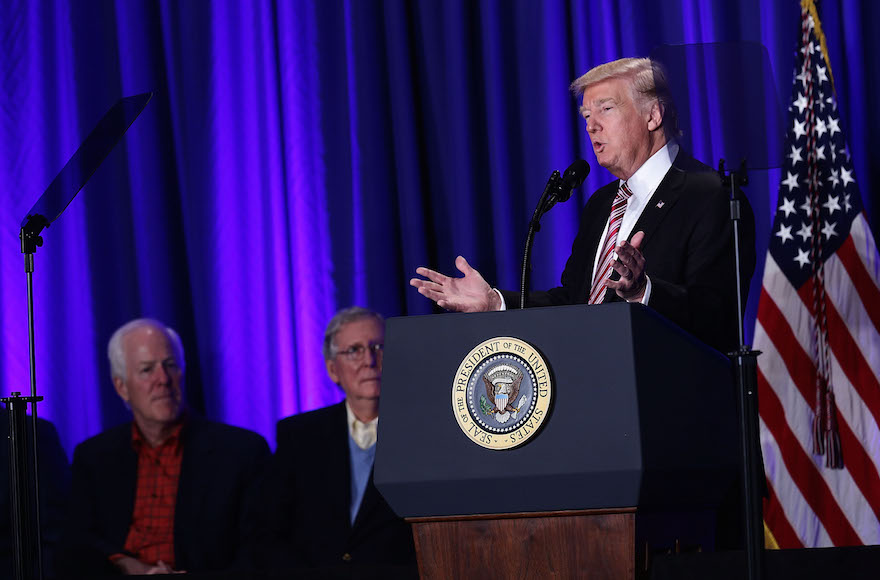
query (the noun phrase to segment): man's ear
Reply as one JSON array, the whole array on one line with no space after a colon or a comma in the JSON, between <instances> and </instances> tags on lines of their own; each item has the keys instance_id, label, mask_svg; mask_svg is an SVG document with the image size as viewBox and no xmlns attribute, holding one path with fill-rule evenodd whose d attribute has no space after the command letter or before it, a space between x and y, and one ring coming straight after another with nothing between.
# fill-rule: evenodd
<instances>
[{"instance_id":1,"label":"man's ear","mask_svg":"<svg viewBox=\"0 0 880 580\"><path fill-rule=\"evenodd\" d=\"M325 361L325 363L328 375L334 383L339 384L339 377L336 360L330 359Z\"/></svg>"},{"instance_id":2,"label":"man's ear","mask_svg":"<svg viewBox=\"0 0 880 580\"><path fill-rule=\"evenodd\" d=\"M114 376L113 381L114 387L117 393L126 403L129 402L129 398L125 382L122 378Z\"/></svg>"},{"instance_id":3,"label":"man's ear","mask_svg":"<svg viewBox=\"0 0 880 580\"><path fill-rule=\"evenodd\" d=\"M651 106L649 113L648 122L647 126L649 131L654 131L662 127L664 112L663 108L659 101L655 101Z\"/></svg>"}]
</instances>

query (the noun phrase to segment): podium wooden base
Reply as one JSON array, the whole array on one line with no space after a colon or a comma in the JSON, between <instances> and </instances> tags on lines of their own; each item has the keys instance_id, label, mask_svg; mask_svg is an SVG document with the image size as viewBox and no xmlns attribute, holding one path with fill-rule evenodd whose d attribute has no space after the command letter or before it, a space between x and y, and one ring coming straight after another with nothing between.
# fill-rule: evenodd
<instances>
[{"instance_id":1,"label":"podium wooden base","mask_svg":"<svg viewBox=\"0 0 880 580\"><path fill-rule=\"evenodd\" d=\"M408 518L412 526L421 579L476 578L581 578L622 580L635 578L635 508L423 518Z\"/></svg>"},{"instance_id":2,"label":"podium wooden base","mask_svg":"<svg viewBox=\"0 0 880 580\"><path fill-rule=\"evenodd\" d=\"M421 579L476 578L522 579L579 578L618 580L647 578L652 557L659 553L712 549L714 517L711 511L662 513L637 511L635 507L588 510L415 518L406 519L412 526Z\"/></svg>"}]
</instances>

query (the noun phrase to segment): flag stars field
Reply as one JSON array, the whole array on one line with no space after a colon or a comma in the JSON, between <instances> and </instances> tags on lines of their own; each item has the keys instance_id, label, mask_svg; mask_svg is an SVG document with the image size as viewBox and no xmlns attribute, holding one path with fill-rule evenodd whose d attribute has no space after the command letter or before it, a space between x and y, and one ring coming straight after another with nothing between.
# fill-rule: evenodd
<instances>
[{"instance_id":1,"label":"flag stars field","mask_svg":"<svg viewBox=\"0 0 880 580\"><path fill-rule=\"evenodd\" d=\"M792 226L781 225L779 231L775 234L781 238L781 243L784 244L788 240L792 240L794 239L791 233Z\"/></svg>"}]
</instances>

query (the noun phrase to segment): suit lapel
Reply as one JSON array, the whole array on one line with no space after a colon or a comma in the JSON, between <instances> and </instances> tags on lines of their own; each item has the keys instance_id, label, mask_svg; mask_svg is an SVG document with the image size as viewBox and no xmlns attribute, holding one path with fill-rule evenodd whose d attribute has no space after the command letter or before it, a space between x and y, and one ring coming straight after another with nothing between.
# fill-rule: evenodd
<instances>
[{"instance_id":1,"label":"suit lapel","mask_svg":"<svg viewBox=\"0 0 880 580\"><path fill-rule=\"evenodd\" d=\"M677 202L686 184L687 176L685 172L673 165L667 173L648 203L629 235L628 240L631 240L633 235L641 230L646 234L642 246L643 250L650 245L653 233L666 216L670 213Z\"/></svg>"},{"instance_id":2,"label":"suit lapel","mask_svg":"<svg viewBox=\"0 0 880 580\"><path fill-rule=\"evenodd\" d=\"M337 449L338 459L331 460L335 468L327 483L330 492L329 497L339 497L344 498L343 502L332 501L329 505L333 512L333 518L337 521L344 521L346 530L349 535L352 528L350 515L351 497L351 482L352 476L349 443L349 432L347 422L347 415L344 401L337 405L336 417L329 426L333 429L325 435L334 442L333 448Z\"/></svg>"},{"instance_id":3,"label":"suit lapel","mask_svg":"<svg viewBox=\"0 0 880 580\"><path fill-rule=\"evenodd\" d=\"M609 192L603 192L604 198L599 200L599 208L597 214L602 219L594 219L589 227L588 239L590 246L588 253L590 257L589 269L591 274L595 256L600 246L604 241L602 235L610 215L613 202L618 188L609 188Z\"/></svg>"},{"instance_id":4,"label":"suit lapel","mask_svg":"<svg viewBox=\"0 0 880 580\"><path fill-rule=\"evenodd\" d=\"M638 232L643 231L645 235L641 248L643 254L650 247L654 232L664 219L673 209L685 188L688 174L678 165L685 161L684 152L680 151L675 161L651 197L639 218L629 234L627 241L631 241L632 237ZM607 289L603 303L623 301L613 289ZM613 280L619 280L619 274L613 270L610 277ZM610 203L606 215L610 214Z\"/></svg>"},{"instance_id":5,"label":"suit lapel","mask_svg":"<svg viewBox=\"0 0 880 580\"><path fill-rule=\"evenodd\" d=\"M188 417L183 428L182 439L183 445L182 450L181 471L178 486L174 523L175 553L178 566L183 566L188 555L181 548L192 543L183 540L191 531L193 522L201 521L206 498L209 493L209 478L201 477L213 460L212 456L216 451L214 444L210 437L205 436L204 429L199 429L198 418Z\"/></svg>"},{"instance_id":6,"label":"suit lapel","mask_svg":"<svg viewBox=\"0 0 880 580\"><path fill-rule=\"evenodd\" d=\"M131 524L134 510L137 481L138 457L132 446L131 423L126 423L119 431L119 437L114 440L115 450L109 455L122 466L118 469L107 469L103 471L100 493L105 494L108 499L105 504L121 508L109 510L113 529L115 530L114 539L120 546L124 544Z\"/></svg>"}]
</instances>

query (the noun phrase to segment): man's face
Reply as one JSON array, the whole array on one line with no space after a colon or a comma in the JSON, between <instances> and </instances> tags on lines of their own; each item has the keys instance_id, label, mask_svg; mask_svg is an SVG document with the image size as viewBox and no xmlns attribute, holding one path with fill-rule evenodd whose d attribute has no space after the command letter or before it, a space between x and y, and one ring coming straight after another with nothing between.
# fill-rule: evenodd
<instances>
[{"instance_id":1,"label":"man's face","mask_svg":"<svg viewBox=\"0 0 880 580\"><path fill-rule=\"evenodd\" d=\"M122 342L123 351L125 355L126 375L124 380L118 377L114 377L114 385L120 397L128 403L138 425L166 426L175 423L179 417L182 407L182 390L183 370L179 365L171 344L163 331L157 328L147 326L135 329L124 336Z\"/></svg>"},{"instance_id":2,"label":"man's face","mask_svg":"<svg viewBox=\"0 0 880 580\"><path fill-rule=\"evenodd\" d=\"M378 400L380 393L383 354L381 350L375 351L370 347L374 345L384 345L384 326L378 321L372 318L365 318L350 322L341 327L335 338L337 355L332 359L325 361L330 378L340 385L350 400L365 399ZM349 356L343 353L357 349L364 347L361 356Z\"/></svg>"},{"instance_id":3,"label":"man's face","mask_svg":"<svg viewBox=\"0 0 880 580\"><path fill-rule=\"evenodd\" d=\"M657 135L651 134L659 128L659 109L655 107L640 107L634 101L629 79L612 78L592 85L584 92L581 113L587 124L587 129L598 163L620 179L626 180L655 152L654 147Z\"/></svg>"}]
</instances>

